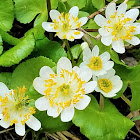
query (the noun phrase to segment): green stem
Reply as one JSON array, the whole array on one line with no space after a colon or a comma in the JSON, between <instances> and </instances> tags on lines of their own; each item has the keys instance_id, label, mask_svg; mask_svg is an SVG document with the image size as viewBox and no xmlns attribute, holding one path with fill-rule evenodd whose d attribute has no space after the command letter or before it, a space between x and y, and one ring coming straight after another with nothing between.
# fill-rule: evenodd
<instances>
[{"instance_id":1,"label":"green stem","mask_svg":"<svg viewBox=\"0 0 140 140\"><path fill-rule=\"evenodd\" d=\"M126 103L130 106L131 105L131 101L128 99L123 95L121 97L123 101L124 99L125 103Z\"/></svg>"},{"instance_id":2,"label":"green stem","mask_svg":"<svg viewBox=\"0 0 140 140\"><path fill-rule=\"evenodd\" d=\"M100 111L102 111L104 107L104 98L100 92L100 100L99 105L100 107Z\"/></svg>"},{"instance_id":3,"label":"green stem","mask_svg":"<svg viewBox=\"0 0 140 140\"><path fill-rule=\"evenodd\" d=\"M68 40L65 40L66 46L69 53L72 61L72 65L75 66L75 62L71 51L70 48L70 44L69 46Z\"/></svg>"}]
</instances>

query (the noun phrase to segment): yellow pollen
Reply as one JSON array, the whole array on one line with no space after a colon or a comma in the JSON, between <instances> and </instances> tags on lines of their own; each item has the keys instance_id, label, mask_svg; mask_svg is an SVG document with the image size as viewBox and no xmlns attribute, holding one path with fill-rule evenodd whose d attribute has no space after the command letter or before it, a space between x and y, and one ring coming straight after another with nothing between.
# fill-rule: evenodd
<instances>
[{"instance_id":1,"label":"yellow pollen","mask_svg":"<svg viewBox=\"0 0 140 140\"><path fill-rule=\"evenodd\" d=\"M65 39L67 39L67 36L65 35L62 37Z\"/></svg>"},{"instance_id":2,"label":"yellow pollen","mask_svg":"<svg viewBox=\"0 0 140 140\"><path fill-rule=\"evenodd\" d=\"M91 59L89 64L86 65L93 70L101 70L102 68L102 61L100 57L97 57L93 56L92 59Z\"/></svg>"},{"instance_id":3,"label":"yellow pollen","mask_svg":"<svg viewBox=\"0 0 140 140\"><path fill-rule=\"evenodd\" d=\"M79 35L81 33L78 31L73 33L76 35Z\"/></svg>"},{"instance_id":4,"label":"yellow pollen","mask_svg":"<svg viewBox=\"0 0 140 140\"><path fill-rule=\"evenodd\" d=\"M104 91L106 93L110 92L111 91L113 87L112 82L108 79L99 79L98 82L100 89Z\"/></svg>"}]
</instances>

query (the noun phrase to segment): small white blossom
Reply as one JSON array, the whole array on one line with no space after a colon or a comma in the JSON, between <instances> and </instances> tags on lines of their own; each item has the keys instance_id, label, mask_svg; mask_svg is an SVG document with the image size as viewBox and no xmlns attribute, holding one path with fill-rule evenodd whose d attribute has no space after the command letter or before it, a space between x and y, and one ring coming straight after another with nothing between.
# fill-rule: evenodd
<instances>
[{"instance_id":1,"label":"small white blossom","mask_svg":"<svg viewBox=\"0 0 140 140\"><path fill-rule=\"evenodd\" d=\"M125 41L133 45L137 45L140 43L140 39L134 35L140 34L140 23L133 23L137 18L139 14L139 10L137 9L130 9L130 10L126 12L127 6L127 4L125 3L120 4L116 11L116 4L114 3L112 3L107 6L105 13L106 18L101 15L100 14L96 16L94 20L95 20L96 24L97 24L101 27L99 30L99 32L102 37L101 36L101 41L104 45L108 46L112 44L112 48L117 52L119 53L123 53L125 52L124 41Z\"/></svg>"},{"instance_id":2,"label":"small white blossom","mask_svg":"<svg viewBox=\"0 0 140 140\"><path fill-rule=\"evenodd\" d=\"M102 93L105 97L112 97L116 96L116 93L120 91L122 87L123 83L119 76L117 75L115 75L115 71L116 70L112 69L110 70L104 75L97 77L93 76L93 80L97 81L97 85L95 89L95 91Z\"/></svg>"},{"instance_id":3,"label":"small white blossom","mask_svg":"<svg viewBox=\"0 0 140 140\"><path fill-rule=\"evenodd\" d=\"M109 70L114 66L114 62L113 61L109 61L110 57L110 54L107 52L105 52L100 55L99 54L99 49L97 45L92 49L92 52L88 47L84 49L83 54L83 62L79 65L82 66L88 66L90 69L93 75L97 76L105 74Z\"/></svg>"},{"instance_id":4,"label":"small white blossom","mask_svg":"<svg viewBox=\"0 0 140 140\"><path fill-rule=\"evenodd\" d=\"M71 121L74 115L74 108L79 109L77 110L82 110L86 108L90 102L91 98L85 94L91 93L95 88L97 84L97 82L93 81L87 82L91 79L92 75L92 74L88 67L82 67L80 68L76 66L72 68L72 65L69 59L65 57L61 57L63 58L60 58L57 64L57 74L55 74L51 68L47 66L45 66L40 69L40 74L39 72L40 77L35 78L33 84L34 88L41 94L44 95L44 96L36 100L35 105L38 110L42 111L47 110L48 117L49 116L51 116L55 118L59 116L61 113L61 119L64 123L65 122Z\"/></svg>"},{"instance_id":5,"label":"small white blossom","mask_svg":"<svg viewBox=\"0 0 140 140\"><path fill-rule=\"evenodd\" d=\"M77 6L72 7L69 11L69 13L66 13L64 16L64 13L60 13L56 10L51 10L50 12L50 16L53 22L44 22L43 21L42 26L46 31L51 32L56 32L56 36L57 36L61 39L66 39L70 41L74 41L74 39L81 39L84 34L83 32L76 30L76 29L81 27L82 26L87 23L88 18L87 17L83 17L79 19L78 16L78 14L79 10Z\"/></svg>"},{"instance_id":6,"label":"small white blossom","mask_svg":"<svg viewBox=\"0 0 140 140\"><path fill-rule=\"evenodd\" d=\"M12 125L15 124L15 130L18 135L23 136L25 135L25 123L32 129L35 131L37 131L41 128L41 124L39 120L34 117L33 114L35 113L35 109L34 108L27 105L30 101L28 98L28 96L25 96L26 89L24 85L23 88L18 88L18 92L17 90L9 90L5 84L1 82L0 83L0 120L0 126L7 128Z\"/></svg>"}]
</instances>

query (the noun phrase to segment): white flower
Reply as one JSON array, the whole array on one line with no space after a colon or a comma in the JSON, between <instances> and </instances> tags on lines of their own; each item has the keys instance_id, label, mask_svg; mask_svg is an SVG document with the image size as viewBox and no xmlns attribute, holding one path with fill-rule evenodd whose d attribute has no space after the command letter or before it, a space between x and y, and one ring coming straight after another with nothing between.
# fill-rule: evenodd
<instances>
[{"instance_id":1,"label":"white flower","mask_svg":"<svg viewBox=\"0 0 140 140\"><path fill-rule=\"evenodd\" d=\"M96 16L94 20L95 20L96 24L97 24L101 27L99 30L100 35L102 36L101 41L104 45L108 46L112 44L112 48L117 52L119 53L123 53L125 52L124 41L125 41L133 45L137 45L140 43L140 39L134 35L140 34L140 23L132 23L135 21L139 14L139 10L137 9L132 9L126 12L127 6L126 2L119 5L117 11L116 8L116 4L114 3L112 3L108 5L105 12L106 18L105 18L101 15L100 14Z\"/></svg>"},{"instance_id":2,"label":"white flower","mask_svg":"<svg viewBox=\"0 0 140 140\"><path fill-rule=\"evenodd\" d=\"M83 42L80 47L81 47L82 51L83 50L88 47L89 47L88 43L87 42Z\"/></svg>"},{"instance_id":3,"label":"white flower","mask_svg":"<svg viewBox=\"0 0 140 140\"><path fill-rule=\"evenodd\" d=\"M115 71L116 70L112 69L110 70L104 75L97 77L93 76L93 80L97 81L97 85L95 89L95 91L102 93L105 97L112 97L116 96L116 93L121 90L123 83L119 76L115 75Z\"/></svg>"},{"instance_id":4,"label":"white flower","mask_svg":"<svg viewBox=\"0 0 140 140\"><path fill-rule=\"evenodd\" d=\"M92 52L88 47L84 49L83 54L83 62L79 65L82 66L88 66L92 72L93 75L97 76L105 74L109 70L114 66L114 62L113 61L109 61L110 58L110 54L107 52L105 52L100 55L99 54L99 49L97 45L92 49Z\"/></svg>"},{"instance_id":5,"label":"white flower","mask_svg":"<svg viewBox=\"0 0 140 140\"><path fill-rule=\"evenodd\" d=\"M50 22L44 22L43 21L42 26L46 31L51 32L56 32L56 36L57 36L61 39L66 39L70 41L74 41L74 39L81 39L84 34L83 32L75 30L78 28L79 28L85 24L86 24L86 23L88 19L87 17L83 17L79 19L78 16L78 14L79 10L77 6L75 6L70 9L69 13L68 13L64 15L64 13L61 13L61 14L56 10L51 10L50 12L50 16L53 22L54 23Z\"/></svg>"},{"instance_id":6,"label":"white flower","mask_svg":"<svg viewBox=\"0 0 140 140\"><path fill-rule=\"evenodd\" d=\"M0 83L0 120L0 126L7 128L12 125L15 124L15 130L17 134L21 136L25 135L25 123L31 128L35 131L37 131L41 128L41 124L39 120L35 118L32 114L36 113L35 112L35 110L33 107L29 107L27 104L31 101L28 98L28 96L25 96L26 89L24 85L23 88L18 88L18 92L17 90L9 90L5 84L1 82Z\"/></svg>"},{"instance_id":7,"label":"white flower","mask_svg":"<svg viewBox=\"0 0 140 140\"><path fill-rule=\"evenodd\" d=\"M74 108L79 109L77 110L82 110L86 108L90 102L91 98L85 94L91 93L95 88L97 84L97 82L93 81L87 82L91 79L92 75L92 74L88 67L82 67L80 68L76 66L72 68L72 65L69 59L65 57L61 57L63 58L60 58L57 64L57 74L55 74L51 68L47 66L42 67L40 70L40 77L35 78L33 84L34 88L41 94L44 95L44 96L36 100L35 105L38 110L42 111L47 110L48 117L49 116L51 116L55 118L59 116L60 112L61 114L61 119L64 123L65 122L71 121L74 115Z\"/></svg>"}]
</instances>

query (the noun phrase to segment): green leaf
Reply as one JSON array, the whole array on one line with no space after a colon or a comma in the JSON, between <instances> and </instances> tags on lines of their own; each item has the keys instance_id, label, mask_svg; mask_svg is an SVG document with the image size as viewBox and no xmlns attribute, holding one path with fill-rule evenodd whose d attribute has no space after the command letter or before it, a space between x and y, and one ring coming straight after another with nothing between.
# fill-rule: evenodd
<instances>
[{"instance_id":1,"label":"green leaf","mask_svg":"<svg viewBox=\"0 0 140 140\"><path fill-rule=\"evenodd\" d=\"M58 6L58 1L60 0L50 0L51 2L51 9L56 9Z\"/></svg>"},{"instance_id":2,"label":"green leaf","mask_svg":"<svg viewBox=\"0 0 140 140\"><path fill-rule=\"evenodd\" d=\"M93 6L99 10L100 9L104 7L105 7L105 0L92 0L92 2Z\"/></svg>"},{"instance_id":3,"label":"green leaf","mask_svg":"<svg viewBox=\"0 0 140 140\"><path fill-rule=\"evenodd\" d=\"M84 7L85 7L86 3L86 0L79 0L81 1L77 0L67 0L67 3L71 6L78 6L79 8L80 9Z\"/></svg>"},{"instance_id":4,"label":"green leaf","mask_svg":"<svg viewBox=\"0 0 140 140\"><path fill-rule=\"evenodd\" d=\"M26 57L33 51L35 43L34 36L31 34L30 34L14 47L10 49L0 56L0 66L4 66L7 67L11 66L15 64L17 64L23 59Z\"/></svg>"},{"instance_id":5,"label":"green leaf","mask_svg":"<svg viewBox=\"0 0 140 140\"><path fill-rule=\"evenodd\" d=\"M140 116L139 116L132 118L131 121L135 121L140 120Z\"/></svg>"},{"instance_id":6,"label":"green leaf","mask_svg":"<svg viewBox=\"0 0 140 140\"><path fill-rule=\"evenodd\" d=\"M84 17L88 17L89 15L89 13L83 11L79 11L78 16L79 18Z\"/></svg>"},{"instance_id":7,"label":"green leaf","mask_svg":"<svg viewBox=\"0 0 140 140\"><path fill-rule=\"evenodd\" d=\"M22 23L29 23L34 19L36 15L41 13L46 15L46 20L47 18L47 7L46 0L14 0L15 4L15 12L17 20L21 22Z\"/></svg>"},{"instance_id":8,"label":"green leaf","mask_svg":"<svg viewBox=\"0 0 140 140\"><path fill-rule=\"evenodd\" d=\"M9 83L11 79L12 75L12 73L8 72L4 72L0 73L0 82L2 82L8 86Z\"/></svg>"},{"instance_id":9,"label":"green leaf","mask_svg":"<svg viewBox=\"0 0 140 140\"><path fill-rule=\"evenodd\" d=\"M19 39L14 37L10 35L5 31L1 29L0 28L0 33L3 40L4 41L12 45L16 45L21 41Z\"/></svg>"},{"instance_id":10,"label":"green leaf","mask_svg":"<svg viewBox=\"0 0 140 140\"><path fill-rule=\"evenodd\" d=\"M92 95L91 97L91 101L87 108L81 111L77 110L76 109L75 114L73 120L72 120L75 125L80 127L80 131L91 140L119 140L124 139L129 130L133 127L134 123L122 115L116 108L109 100L105 99L105 102L104 107L102 111L100 111L99 106L96 100Z\"/></svg>"},{"instance_id":11,"label":"green leaf","mask_svg":"<svg viewBox=\"0 0 140 140\"><path fill-rule=\"evenodd\" d=\"M58 2L58 10L60 13L64 13L62 12L67 13L68 12L65 4L60 0Z\"/></svg>"},{"instance_id":12,"label":"green leaf","mask_svg":"<svg viewBox=\"0 0 140 140\"><path fill-rule=\"evenodd\" d=\"M37 40L36 43L36 50L33 52L33 56L45 56L51 59L55 62L56 62L62 57L67 56L65 51L62 47L60 43L53 41L48 40L46 37L42 40Z\"/></svg>"},{"instance_id":13,"label":"green leaf","mask_svg":"<svg viewBox=\"0 0 140 140\"><path fill-rule=\"evenodd\" d=\"M25 85L27 89L32 85L34 79L38 76L39 76L39 72L42 67L45 66L50 66L51 68L56 65L55 64L53 61L45 57L41 56L39 57L30 59L24 62L19 65L18 66L13 73L12 78L10 84L11 88L16 88L17 86L22 87L24 85Z\"/></svg>"},{"instance_id":14,"label":"green leaf","mask_svg":"<svg viewBox=\"0 0 140 140\"><path fill-rule=\"evenodd\" d=\"M0 0L0 28L4 30L5 31L9 31L12 27L13 22L14 18L14 10L13 1L11 0Z\"/></svg>"}]
</instances>

